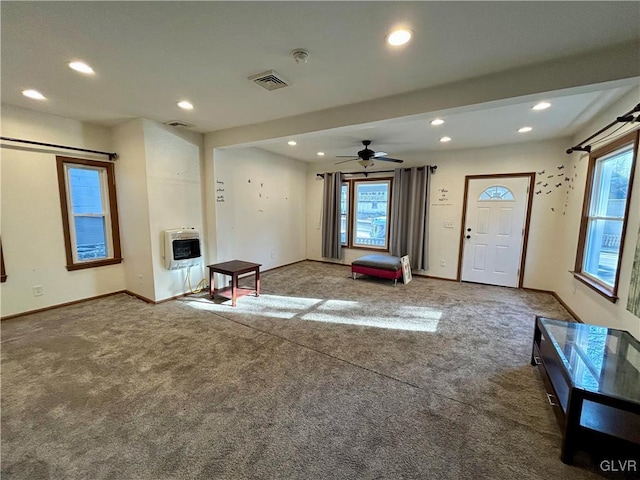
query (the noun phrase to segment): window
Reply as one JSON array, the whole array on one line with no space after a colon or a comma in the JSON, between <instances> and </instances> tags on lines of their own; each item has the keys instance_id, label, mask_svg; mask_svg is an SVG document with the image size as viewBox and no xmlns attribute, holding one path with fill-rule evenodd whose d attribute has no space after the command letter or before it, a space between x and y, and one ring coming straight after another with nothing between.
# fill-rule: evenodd
<instances>
[{"instance_id":1,"label":"window","mask_svg":"<svg viewBox=\"0 0 640 480\"><path fill-rule=\"evenodd\" d=\"M613 302L617 300L618 281L628 214L638 143L638 132L636 131L594 152L590 156L579 241L574 276Z\"/></svg>"},{"instance_id":2,"label":"window","mask_svg":"<svg viewBox=\"0 0 640 480\"><path fill-rule=\"evenodd\" d=\"M480 201L503 201L514 200L513 194L508 188L500 186L492 186L483 191L479 198Z\"/></svg>"},{"instance_id":3,"label":"window","mask_svg":"<svg viewBox=\"0 0 640 480\"><path fill-rule=\"evenodd\" d=\"M349 180L342 185L341 206L342 223L341 232L343 245L347 247L388 250L388 225L391 190L391 179L386 179Z\"/></svg>"},{"instance_id":4,"label":"window","mask_svg":"<svg viewBox=\"0 0 640 480\"><path fill-rule=\"evenodd\" d=\"M67 270L75 270L113 264L122 262L121 255L115 188L114 165L110 163L63 157L57 157L57 164L67 264Z\"/></svg>"}]
</instances>

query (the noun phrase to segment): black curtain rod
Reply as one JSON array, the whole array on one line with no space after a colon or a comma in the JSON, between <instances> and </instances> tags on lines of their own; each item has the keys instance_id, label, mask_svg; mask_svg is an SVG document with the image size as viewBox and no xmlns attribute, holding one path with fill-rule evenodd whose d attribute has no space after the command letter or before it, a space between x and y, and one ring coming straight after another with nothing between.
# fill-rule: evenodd
<instances>
[{"instance_id":1,"label":"black curtain rod","mask_svg":"<svg viewBox=\"0 0 640 480\"><path fill-rule=\"evenodd\" d=\"M369 171L357 172L348 172L344 174L347 175L357 175L361 174L365 176L366 178L369 174L382 173L392 173L395 171L393 170L376 170L378 171L373 171L367 172ZM429 166L430 174L434 174L437 168L437 166ZM324 179L324 173L317 173L316 176Z\"/></svg>"},{"instance_id":2,"label":"black curtain rod","mask_svg":"<svg viewBox=\"0 0 640 480\"><path fill-rule=\"evenodd\" d=\"M566 151L567 154L571 154L575 151L583 151L589 153L591 152L591 145L582 146L590 140L601 134L612 127L618 123L626 123L634 121L640 121L640 115L634 119L633 114L640 111L640 102L631 110L623 115L618 117L612 122L584 140L575 146L568 149Z\"/></svg>"},{"instance_id":3,"label":"black curtain rod","mask_svg":"<svg viewBox=\"0 0 640 480\"><path fill-rule=\"evenodd\" d=\"M75 147L45 143L32 141L28 140L18 139L6 137L0 137L0 140L42 146L58 148L91 153L103 155L107 155L110 160L117 160L119 156L114 152L106 152Z\"/></svg>"}]
</instances>

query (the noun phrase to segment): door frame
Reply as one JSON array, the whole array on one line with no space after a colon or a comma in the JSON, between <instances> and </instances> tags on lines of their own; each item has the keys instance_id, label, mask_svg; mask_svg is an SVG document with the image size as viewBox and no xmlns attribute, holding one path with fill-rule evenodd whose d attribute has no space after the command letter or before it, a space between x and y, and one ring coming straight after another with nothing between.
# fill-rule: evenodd
<instances>
[{"instance_id":1,"label":"door frame","mask_svg":"<svg viewBox=\"0 0 640 480\"><path fill-rule=\"evenodd\" d=\"M528 241L532 205L536 173L534 172L528 172L524 173L489 174L475 175L469 175L465 176L465 182L463 203L462 210L462 219L459 246L458 267L456 281L461 282L462 267L464 243L468 196L469 181L477 179L489 179L493 178L498 179L502 178L529 177L529 186L523 241L520 262L518 284L517 288L523 288L523 282Z\"/></svg>"}]
</instances>

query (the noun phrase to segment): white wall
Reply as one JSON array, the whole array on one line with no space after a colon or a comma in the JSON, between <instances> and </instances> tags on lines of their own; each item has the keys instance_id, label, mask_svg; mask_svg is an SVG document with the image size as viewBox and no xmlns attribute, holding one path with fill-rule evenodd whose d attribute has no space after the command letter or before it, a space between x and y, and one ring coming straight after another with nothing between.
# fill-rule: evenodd
<instances>
[{"instance_id":1,"label":"white wall","mask_svg":"<svg viewBox=\"0 0 640 480\"><path fill-rule=\"evenodd\" d=\"M588 163L588 156L583 153L574 153L567 156L571 162L570 170L576 173L575 189L571 191L568 201L566 221L563 226L563 233L557 246L562 253L554 267L550 286L582 320L589 323L598 324L630 331L636 338L640 338L640 319L626 310L634 254L640 226L640 166L637 159L622 260L621 265L618 294L619 298L616 303L612 303L576 279L568 272L574 270ZM640 100L640 88L636 88L610 108L596 117L572 139L571 145L576 144L611 122L617 117L627 112L637 105ZM621 129L616 135L625 131Z\"/></svg>"},{"instance_id":2,"label":"white wall","mask_svg":"<svg viewBox=\"0 0 640 480\"><path fill-rule=\"evenodd\" d=\"M2 135L48 143L119 152L120 157L115 163L117 197L123 260L121 264L68 272L65 266L66 262L55 158L56 154L104 160L99 156L5 144L2 149L1 170L1 230L4 255L8 278L1 286L1 316L6 316L123 290L128 290L148 299L158 301L188 292L185 270L169 272L163 268L161 230L191 225L204 231L201 176L203 135L197 133L177 131L148 120L136 119L110 129L95 126L68 119L2 105ZM192 286L196 286L204 276L204 268L192 268ZM32 286L42 285L44 296L34 297Z\"/></svg>"},{"instance_id":3,"label":"white wall","mask_svg":"<svg viewBox=\"0 0 640 480\"><path fill-rule=\"evenodd\" d=\"M153 300L155 289L150 244L151 240L146 165L146 155L144 137L144 124L142 119L135 119L113 128L114 148L120 156L116 166L116 176L122 250L126 289L147 299Z\"/></svg>"},{"instance_id":4,"label":"white wall","mask_svg":"<svg viewBox=\"0 0 640 480\"><path fill-rule=\"evenodd\" d=\"M466 175L533 172L546 172L536 176L536 182L550 183L549 188L543 189L541 194L534 195L524 279L524 286L529 288L550 289L549 274L556 262L558 233L564 220L563 214L568 182L556 175L567 170L557 168L568 161L564 153L571 139L561 139L552 141L506 145L488 148L437 152L408 153L393 155L405 159L404 167L419 165L437 165L437 171L431 178L431 188L429 232L429 255L430 267L426 274L442 278L455 279L457 275L465 177ZM315 174L326 169L314 165L310 168L307 178L308 200L307 254L309 259L324 260L321 256L321 218L322 182ZM365 250L344 249L342 263L349 264L354 259L369 252ZM446 189L449 201L439 202L440 189ZM392 165L380 162L373 168L392 169ZM444 221L452 221L455 228L444 228ZM445 261L446 267L440 267L440 259ZM351 171L362 171L359 166ZM553 173L554 179L545 178ZM562 187L553 186L561 181ZM535 185L538 192L542 185Z\"/></svg>"},{"instance_id":5,"label":"white wall","mask_svg":"<svg viewBox=\"0 0 640 480\"><path fill-rule=\"evenodd\" d=\"M146 180L149 211L149 219L147 226L150 232L150 246L146 250L150 254L155 288L153 300L158 301L190 291L185 269L169 271L164 268L164 241L162 234L163 230L187 227L196 227L204 236L201 179L202 153L203 135L166 126L149 120L143 120L147 176ZM197 285L204 277L204 258L199 267L191 267L190 276L191 286L195 289Z\"/></svg>"},{"instance_id":6,"label":"white wall","mask_svg":"<svg viewBox=\"0 0 640 480\"><path fill-rule=\"evenodd\" d=\"M164 268L164 246L162 232L167 229L193 227L203 231L203 216L201 178L203 135L196 133L174 129L147 119L136 119L114 128L114 144L120 155L118 162L118 198L121 209L121 231L126 281L126 289L150 300L159 301L186 293L190 290L185 269L170 271ZM194 289L204 276L204 258L200 268L191 268L191 284Z\"/></svg>"},{"instance_id":7,"label":"white wall","mask_svg":"<svg viewBox=\"0 0 640 480\"><path fill-rule=\"evenodd\" d=\"M306 259L306 174L307 166L302 162L254 148L237 149L217 149L214 153L214 176L207 184L207 188L213 190L214 205L208 204L207 208L215 207L216 250L211 262L220 262L237 259L261 263L264 270Z\"/></svg>"},{"instance_id":8,"label":"white wall","mask_svg":"<svg viewBox=\"0 0 640 480\"><path fill-rule=\"evenodd\" d=\"M103 156L80 155L74 152L37 147L31 148L24 145L4 143L0 162L1 208L1 230L3 251L8 278L6 282L1 284L1 315L6 316L121 290L125 285L123 264L119 264L70 272L65 269L66 261L56 166L56 155L72 156L105 160ZM59 117L3 105L1 132L2 136L108 151L112 150L110 130ZM32 286L42 285L44 295L34 298Z\"/></svg>"}]
</instances>

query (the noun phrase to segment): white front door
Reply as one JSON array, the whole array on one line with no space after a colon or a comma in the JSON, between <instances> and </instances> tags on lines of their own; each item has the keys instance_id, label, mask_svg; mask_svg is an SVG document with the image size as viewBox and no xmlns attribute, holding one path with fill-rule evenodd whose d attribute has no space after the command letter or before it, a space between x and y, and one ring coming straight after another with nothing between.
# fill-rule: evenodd
<instances>
[{"instance_id":1,"label":"white front door","mask_svg":"<svg viewBox=\"0 0 640 480\"><path fill-rule=\"evenodd\" d=\"M469 178L468 183L466 212L463 230L463 255L461 280L479 283L512 287L518 287L528 203L529 176L512 177Z\"/></svg>"}]
</instances>

